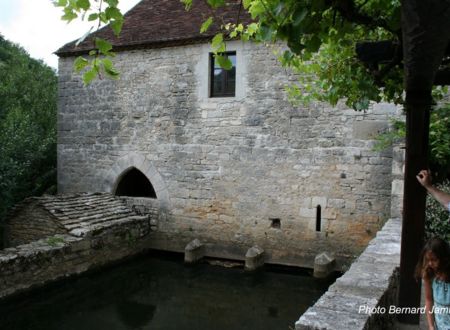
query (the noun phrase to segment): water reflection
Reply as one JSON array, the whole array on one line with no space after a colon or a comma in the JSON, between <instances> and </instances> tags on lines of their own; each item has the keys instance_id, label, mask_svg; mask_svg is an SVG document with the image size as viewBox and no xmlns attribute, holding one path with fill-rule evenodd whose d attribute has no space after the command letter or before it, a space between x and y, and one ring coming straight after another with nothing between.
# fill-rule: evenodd
<instances>
[{"instance_id":1,"label":"water reflection","mask_svg":"<svg viewBox=\"0 0 450 330\"><path fill-rule=\"evenodd\" d=\"M192 267L185 267L179 257L170 259L153 256L144 256L137 259L88 275L41 289L31 295L18 297L0 303L0 329L17 330L91 330L171 329L204 330L223 330L238 329L260 330L289 329L303 312L325 291L329 283L315 280L306 275L267 271L255 273L248 273L236 268L231 269L203 264Z\"/></svg>"}]
</instances>

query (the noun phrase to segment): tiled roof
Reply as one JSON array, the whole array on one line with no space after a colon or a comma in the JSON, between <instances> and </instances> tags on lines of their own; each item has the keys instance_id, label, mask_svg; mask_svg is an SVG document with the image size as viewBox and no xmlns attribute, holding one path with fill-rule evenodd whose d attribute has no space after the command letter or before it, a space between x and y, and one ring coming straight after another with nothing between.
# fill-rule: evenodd
<instances>
[{"instance_id":1,"label":"tiled roof","mask_svg":"<svg viewBox=\"0 0 450 330\"><path fill-rule=\"evenodd\" d=\"M200 26L208 17L213 16L213 10L203 1L194 1L191 9L187 12L180 0L143 0L125 14L125 20L120 37L115 37L112 31L108 26L94 33L76 47L76 41L70 42L59 49L56 54L60 56L67 56L85 53L93 48L93 37L97 36L111 41L115 50L142 48L155 48L208 41L220 28L220 24L231 22L236 23L239 15L239 21L249 22L250 18L244 9L240 9L240 0L233 0L225 7L221 8L215 12L216 22L206 33L200 34Z\"/></svg>"},{"instance_id":2,"label":"tiled roof","mask_svg":"<svg viewBox=\"0 0 450 330\"><path fill-rule=\"evenodd\" d=\"M99 230L116 225L135 221L148 220L148 216L144 216L138 215L127 206L125 201L108 193L81 193L83 194L51 195L46 195L42 197L33 197L33 201L38 201L38 205L42 207L52 214L59 223L71 234L77 236L84 236L86 233ZM26 204L28 199L21 204L23 208Z\"/></svg>"}]
</instances>

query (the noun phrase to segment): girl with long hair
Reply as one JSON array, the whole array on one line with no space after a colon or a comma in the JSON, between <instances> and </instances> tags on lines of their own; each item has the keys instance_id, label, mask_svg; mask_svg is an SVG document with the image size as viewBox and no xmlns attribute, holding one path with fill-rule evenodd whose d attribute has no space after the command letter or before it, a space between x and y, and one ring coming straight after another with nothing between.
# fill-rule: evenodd
<instances>
[{"instance_id":1,"label":"girl with long hair","mask_svg":"<svg viewBox=\"0 0 450 330\"><path fill-rule=\"evenodd\" d=\"M425 307L428 325L430 330L450 330L450 247L447 242L439 238L431 238L423 247L416 269L416 278L423 279L425 295Z\"/></svg>"}]
</instances>

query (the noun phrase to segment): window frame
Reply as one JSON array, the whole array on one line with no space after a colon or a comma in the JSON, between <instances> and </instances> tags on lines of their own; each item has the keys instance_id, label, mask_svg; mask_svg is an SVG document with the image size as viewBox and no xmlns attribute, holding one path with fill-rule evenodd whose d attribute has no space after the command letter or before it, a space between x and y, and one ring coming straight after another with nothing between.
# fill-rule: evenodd
<instances>
[{"instance_id":1,"label":"window frame","mask_svg":"<svg viewBox=\"0 0 450 330\"><path fill-rule=\"evenodd\" d=\"M237 79L236 75L237 71L237 56L236 51L230 51L219 54L227 56L234 55L236 64L234 66L235 76L233 93L226 93L225 88L229 81L229 72L232 70L226 70L221 68L223 74L222 79L222 90L218 93L214 93L214 82L215 62L215 58L213 53L209 53L209 76L210 80L209 87L209 97L211 98L232 97L236 97L236 87Z\"/></svg>"}]
</instances>

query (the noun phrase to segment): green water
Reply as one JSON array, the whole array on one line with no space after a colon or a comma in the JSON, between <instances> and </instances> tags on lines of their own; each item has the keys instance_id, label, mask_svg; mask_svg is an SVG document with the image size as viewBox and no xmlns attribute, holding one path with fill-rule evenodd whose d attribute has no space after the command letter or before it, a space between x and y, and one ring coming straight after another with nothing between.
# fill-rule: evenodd
<instances>
[{"instance_id":1,"label":"green water","mask_svg":"<svg viewBox=\"0 0 450 330\"><path fill-rule=\"evenodd\" d=\"M295 329L294 324L301 314L325 292L330 283L329 281L319 281L301 272L288 272L270 269L255 273L249 273L240 268L228 268L203 264L188 267L184 265L180 256L167 255L163 257L150 254L93 273L58 283L6 301L0 301L0 330L122 330L141 329L164 330L238 330L242 329L257 330Z\"/></svg>"}]
</instances>

